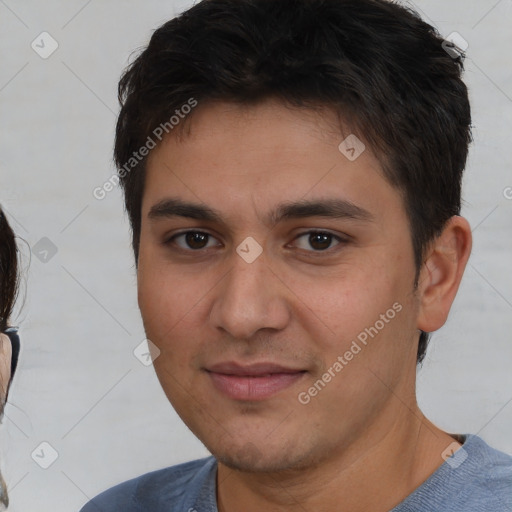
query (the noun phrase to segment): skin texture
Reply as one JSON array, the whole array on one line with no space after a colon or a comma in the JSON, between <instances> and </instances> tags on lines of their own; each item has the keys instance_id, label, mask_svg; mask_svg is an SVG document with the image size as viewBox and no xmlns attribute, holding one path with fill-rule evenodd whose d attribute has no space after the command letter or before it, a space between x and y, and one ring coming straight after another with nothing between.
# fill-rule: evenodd
<instances>
[{"instance_id":1,"label":"skin texture","mask_svg":"<svg viewBox=\"0 0 512 512\"><path fill-rule=\"evenodd\" d=\"M0 411L2 411L4 402L5 401L6 391L10 376L10 368L12 352L12 349L10 341L7 335L3 334L0 334Z\"/></svg>"},{"instance_id":2,"label":"skin texture","mask_svg":"<svg viewBox=\"0 0 512 512\"><path fill-rule=\"evenodd\" d=\"M3 334L0 334L0 415L3 414L7 387L10 377L10 369L12 353L12 348L11 343L7 335ZM5 508L8 504L7 489L4 479L0 473L0 502Z\"/></svg>"},{"instance_id":3,"label":"skin texture","mask_svg":"<svg viewBox=\"0 0 512 512\"><path fill-rule=\"evenodd\" d=\"M247 108L223 102L198 105L183 137L170 136L150 154L143 197L140 250L138 265L138 298L146 334L160 351L153 364L163 388L182 420L218 459L218 510L235 512L242 501L245 511L268 510L326 510L385 511L395 506L442 464L441 452L455 440L428 421L417 407L415 395L416 355L419 330L433 331L444 325L471 249L471 231L465 218L453 217L440 237L431 245L421 270L418 289L414 290L415 269L409 224L400 194L384 179L378 160L368 147L355 161L349 161L337 148L350 131L340 127L333 112L292 109L270 100ZM289 387L262 401L233 400L216 389L206 368L226 360L245 365L264 361L306 371ZM269 223L266 216L281 203L302 200L325 200L342 198L369 212L369 220L315 216ZM402 309L304 406L297 396L314 385L351 346L361 332L373 325L397 302ZM209 206L219 212L222 222L168 216L148 217L152 206L170 197ZM264 250L254 262L248 264L235 250L250 235ZM170 241L173 235L192 229L212 235L191 248L184 236ZM309 238L310 230L320 230L335 235L322 252Z\"/></svg>"}]
</instances>

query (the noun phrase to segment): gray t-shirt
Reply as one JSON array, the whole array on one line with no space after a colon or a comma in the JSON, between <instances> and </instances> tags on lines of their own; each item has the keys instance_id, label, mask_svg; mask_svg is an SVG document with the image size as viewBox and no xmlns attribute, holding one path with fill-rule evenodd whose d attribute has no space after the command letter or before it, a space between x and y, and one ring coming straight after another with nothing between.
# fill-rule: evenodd
<instances>
[{"instance_id":1,"label":"gray t-shirt","mask_svg":"<svg viewBox=\"0 0 512 512\"><path fill-rule=\"evenodd\" d=\"M389 512L512 512L512 457L489 446L479 437L474 435L463 435L464 445L451 456L420 486ZM79 512L217 512L216 499L216 481L217 463L213 456L145 474L118 485L104 492L85 505Z\"/></svg>"}]
</instances>

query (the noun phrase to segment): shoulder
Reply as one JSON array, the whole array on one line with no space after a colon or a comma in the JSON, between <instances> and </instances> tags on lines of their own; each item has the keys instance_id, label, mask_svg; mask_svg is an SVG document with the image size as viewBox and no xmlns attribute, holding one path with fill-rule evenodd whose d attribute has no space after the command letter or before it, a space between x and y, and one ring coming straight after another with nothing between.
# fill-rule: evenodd
<instances>
[{"instance_id":1,"label":"shoulder","mask_svg":"<svg viewBox=\"0 0 512 512\"><path fill-rule=\"evenodd\" d=\"M121 510L128 512L170 510L172 506L186 511L185 505L189 502L193 503L204 487L213 476L216 468L216 462L213 456L150 472L119 484L101 493L86 504L79 512L108 512Z\"/></svg>"},{"instance_id":2,"label":"shoulder","mask_svg":"<svg viewBox=\"0 0 512 512\"><path fill-rule=\"evenodd\" d=\"M491 511L512 512L512 456L491 447L482 439L475 435L464 435L465 440L462 446L437 469L427 480L403 501L390 512L421 512L427 510L434 510L438 512L486 512Z\"/></svg>"},{"instance_id":3,"label":"shoulder","mask_svg":"<svg viewBox=\"0 0 512 512\"><path fill-rule=\"evenodd\" d=\"M461 493L461 500L468 503L473 502L476 506L475 510L488 510L492 503L496 510L512 511L512 456L491 447L484 440L477 436L468 436L466 442L462 447L466 449L468 465L466 470L460 475L466 478L465 492ZM461 470L464 463L460 465Z\"/></svg>"}]
</instances>

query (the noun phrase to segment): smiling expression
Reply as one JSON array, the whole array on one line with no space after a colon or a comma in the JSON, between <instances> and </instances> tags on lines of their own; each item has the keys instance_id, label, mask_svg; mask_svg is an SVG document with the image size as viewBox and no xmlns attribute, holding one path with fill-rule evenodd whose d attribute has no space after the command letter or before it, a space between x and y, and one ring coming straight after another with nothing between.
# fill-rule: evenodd
<instances>
[{"instance_id":1,"label":"smiling expression","mask_svg":"<svg viewBox=\"0 0 512 512\"><path fill-rule=\"evenodd\" d=\"M138 298L147 337L161 350L154 362L155 370L167 396L184 422L218 459L233 467L267 471L305 466L326 459L371 429L387 430L397 418L395 394L414 396L418 303L413 291L415 268L409 224L400 193L388 183L370 146L352 162L337 147L347 134L342 135L333 112L291 109L273 100L249 108L222 102L199 105L190 120L189 131L183 138L168 136L148 157L144 190L138 268ZM373 335L341 368L334 363L350 349L360 333L374 326ZM374 329L377 321L397 302L402 308L383 328ZM318 391L306 405L298 400L298 395L316 385Z\"/></svg>"}]
</instances>

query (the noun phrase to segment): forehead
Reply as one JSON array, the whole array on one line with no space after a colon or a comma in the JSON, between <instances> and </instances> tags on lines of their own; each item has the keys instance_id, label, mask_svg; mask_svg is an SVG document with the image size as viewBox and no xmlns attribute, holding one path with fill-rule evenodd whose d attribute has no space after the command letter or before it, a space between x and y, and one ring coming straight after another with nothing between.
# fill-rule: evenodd
<instances>
[{"instance_id":1,"label":"forehead","mask_svg":"<svg viewBox=\"0 0 512 512\"><path fill-rule=\"evenodd\" d=\"M198 106L177 135L170 133L148 156L142 211L145 218L155 204L163 201L170 195L212 206L217 211L236 208L239 214L256 204L260 205L266 221L271 217L270 207L285 202L312 199L342 199L365 211L378 213L379 207L384 210L392 203L401 204L399 193L384 178L381 164L368 145L342 123L334 111L327 109L318 110L290 108L277 101L270 100L257 105L245 106L231 103L217 102ZM347 154L347 137L354 150ZM361 154L351 159L355 151Z\"/></svg>"},{"instance_id":2,"label":"forehead","mask_svg":"<svg viewBox=\"0 0 512 512\"><path fill-rule=\"evenodd\" d=\"M270 98L255 104L243 104L220 101L207 101L203 104L199 104L190 114L182 120L176 130L167 136L157 149L162 149L167 145L182 145L195 148L195 156L200 157L202 150L209 152L213 149L219 158L228 153L232 156L238 154L269 156L276 162L295 154L299 155L305 152L307 148L316 150L339 143L353 132L343 118L331 108L320 106L313 108L291 106L273 98ZM366 144L366 148L370 154L371 150Z\"/></svg>"}]
</instances>

